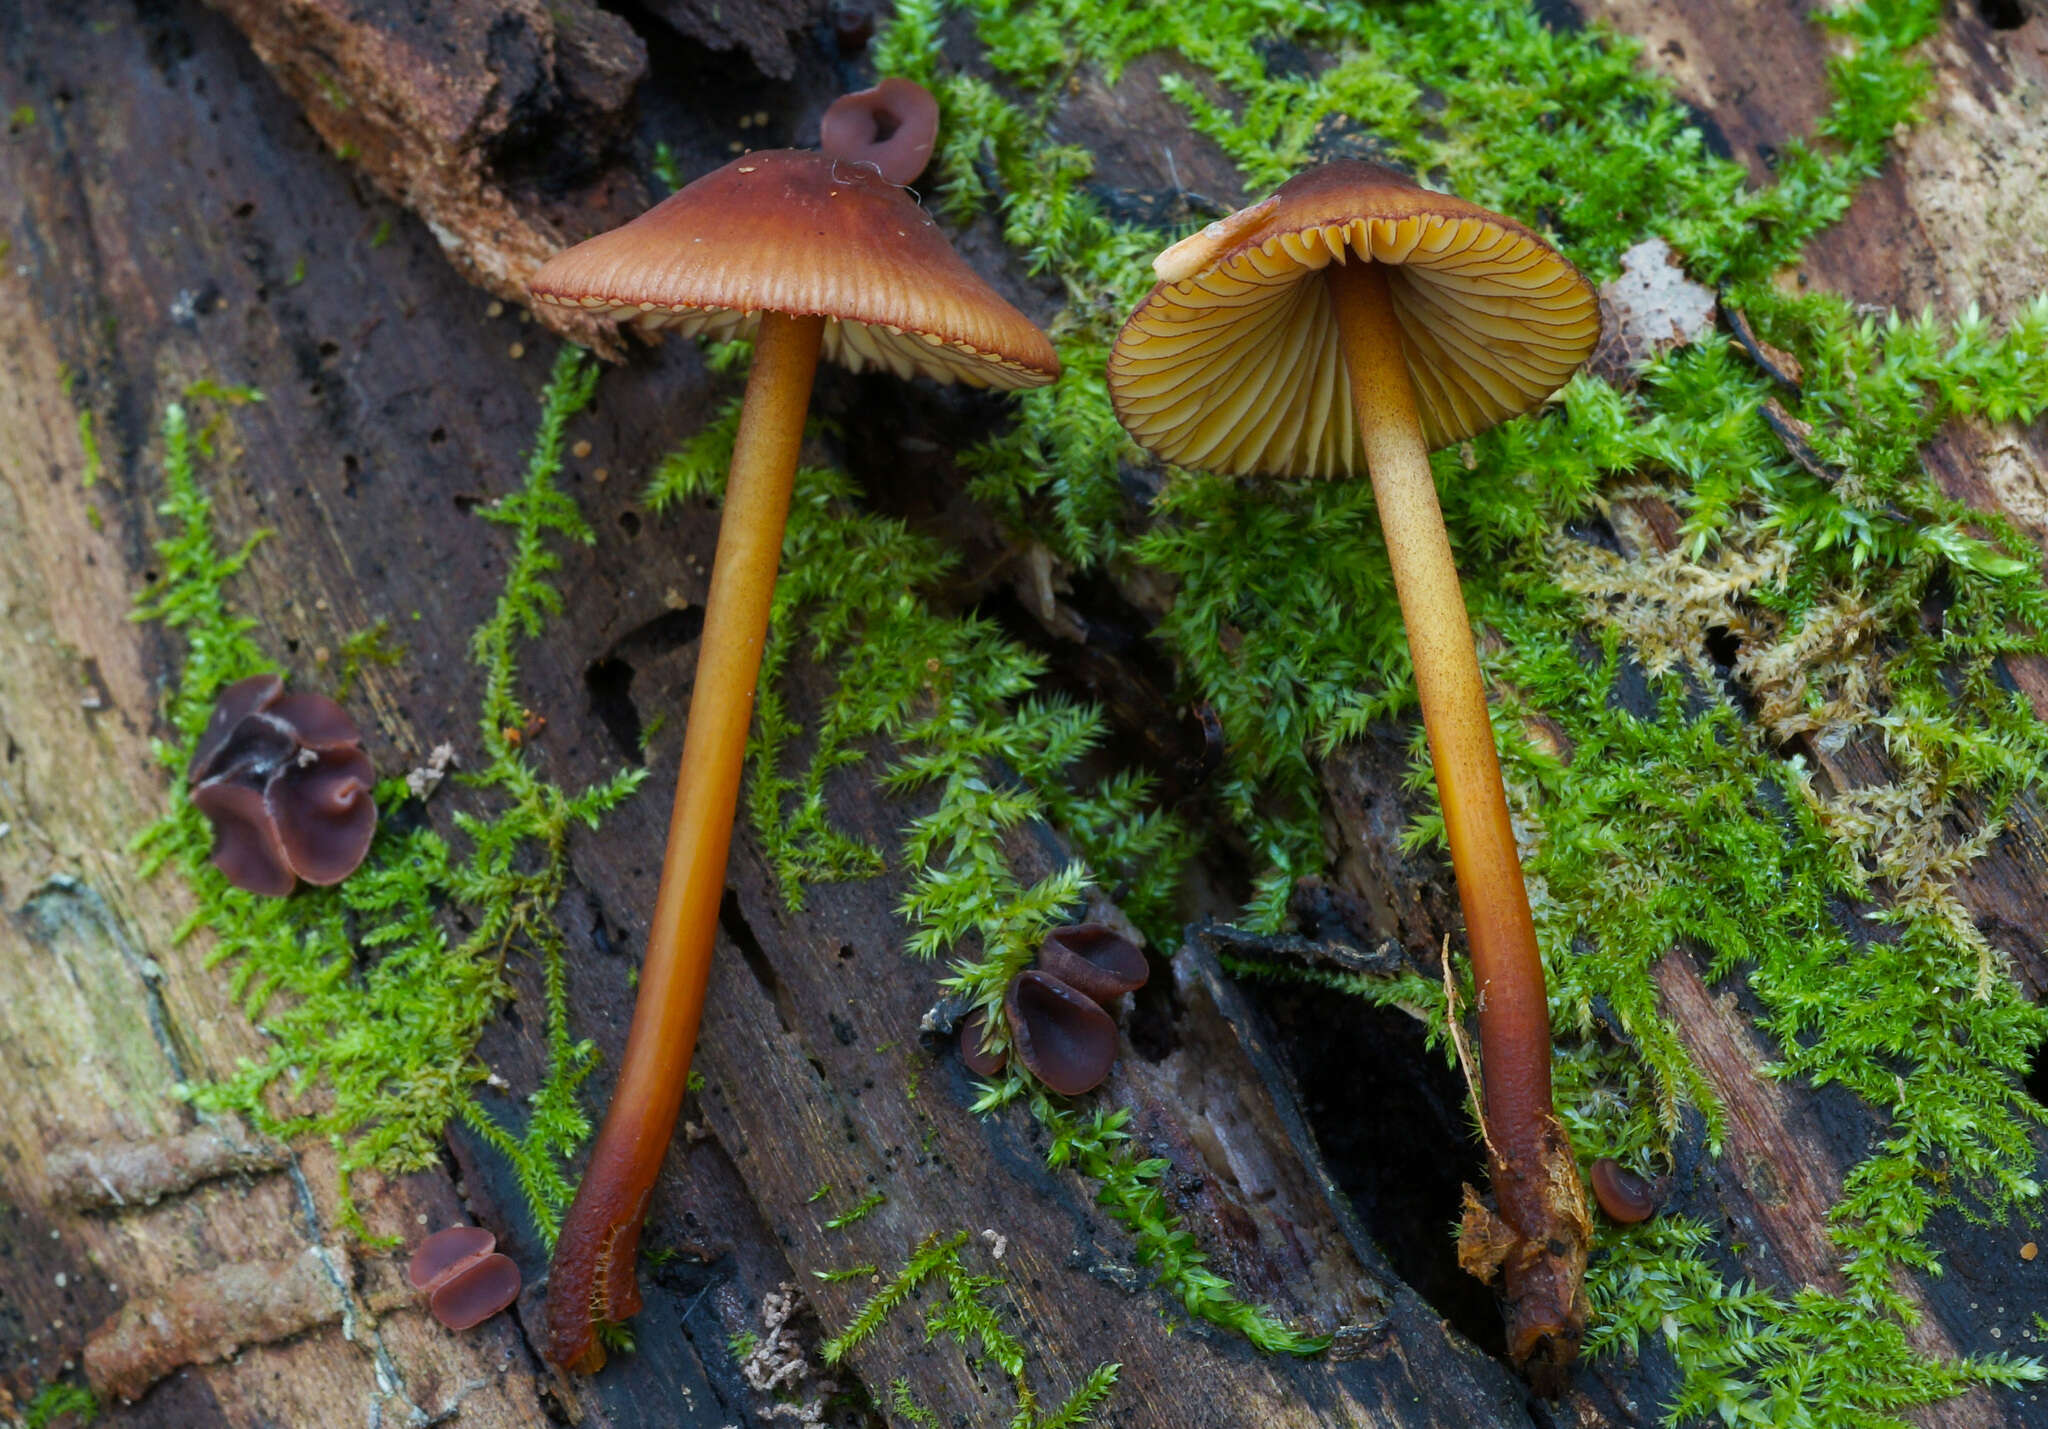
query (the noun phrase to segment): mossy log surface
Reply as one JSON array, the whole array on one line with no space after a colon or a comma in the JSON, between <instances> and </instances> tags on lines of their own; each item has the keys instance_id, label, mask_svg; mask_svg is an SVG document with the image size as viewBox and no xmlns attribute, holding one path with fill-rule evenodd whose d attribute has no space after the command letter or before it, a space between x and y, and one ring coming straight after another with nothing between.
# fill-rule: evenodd
<instances>
[{"instance_id":1,"label":"mossy log surface","mask_svg":"<svg viewBox=\"0 0 2048 1429\"><path fill-rule=\"evenodd\" d=\"M471 513L514 481L555 337L474 285L511 293L518 253L632 210L645 188L607 149L535 148L526 125L570 112L669 138L685 175L712 167L763 111L769 142L802 142L851 71L818 13L786 0L788 32L722 33L719 7L676 2L635 13L639 39L598 10L469 0L448 7L449 70L487 77L516 31L533 114L492 113L493 85L449 83L442 131L423 132L399 48L337 46L333 29L414 23L333 6L0 5L0 101L34 111L0 138L0 1078L0 1410L69 1369L100 1322L187 1275L331 1248L334 1320L170 1375L99 1422L135 1426L410 1423L720 1426L755 1422L772 1400L747 1387L732 1347L779 1283L804 1281L806 1346L844 1326L875 1287L809 1272L871 1262L886 1276L928 1236L966 1230L1043 1399L1055 1405L1101 1361L1123 1366L1100 1422L1125 1426L1650 1424L1673 1379L1656 1353L1589 1364L1560 1404L1539 1409L1484 1346L1491 1303L1450 1268L1458 1180L1478 1175L1455 1085L1403 1016L1232 986L1197 940L1138 1004L1139 1036L1109 1085L1145 1154L1167 1158L1170 1203L1242 1295L1341 1336L1337 1354L1274 1358L1171 1313L1078 1176L1045 1170L1038 1127L1015 1108L983 1122L952 1052L918 1042L933 970L904 955L898 878L816 888L794 914L742 828L692 1096L644 1240L676 1255L645 1270L636 1348L590 1382L556 1378L535 1352L544 1256L501 1159L458 1126L439 1169L354 1186L370 1229L406 1241L460 1218L506 1227L529 1288L515 1312L462 1337L443 1332L401 1289L399 1260L343 1241L329 1148L263 1149L148 1206L81 1209L56 1196L54 1154L192 1132L176 1084L225 1074L263 1045L198 938L176 937L191 907L174 872L140 878L128 842L162 810L167 776L149 749L177 641L128 617L160 534L157 414L193 382L250 383L269 397L223 424L214 499L228 533L270 528L237 592L298 683L321 685L345 636L387 619L406 650L399 665L365 667L354 700L380 771L401 770L467 734L481 691L465 647L503 576L503 536ZM643 755L621 732L675 711L647 748L644 792L573 847L567 923L576 1027L614 1064L624 1039L696 645L717 514L701 507L657 524L634 504L642 473L712 417L728 391L683 344L610 371L567 476L600 540L565 557L569 610L522 658L549 777L580 787ZM2048 16L1966 3L1934 42L1935 116L1807 255L1807 274L1862 301L2005 314L2048 272ZM950 454L1002 421L999 401L821 371L817 407L847 432L837 456L894 512L952 535L969 556L958 598L986 602L1051 652L1057 682L1102 696L1132 745L1168 769L1201 761L1142 637L1148 595L1101 580L1042 602L989 521L959 500ZM1675 950L1658 971L1663 1004L1729 1111L1728 1145L1681 1159L1677 1204L1729 1227L1739 1272L1778 1289L1832 1282L1824 1216L1875 1121L1851 1096L1755 1077L1767 1054L1741 1001ZM1603 0L1579 8L1646 44L1738 156L1757 165L1823 107L1824 42L1796 8L1682 0ZM1337 753L1323 770L1338 861L1325 937L1396 941L1425 961L1458 925L1446 870L1401 848L1406 731L1386 730ZM1120 196L1242 198L1221 155L1181 132L1144 61L1110 85L1083 74L1070 87L1064 137L1097 150L1099 182ZM1941 1216L1933 1239L1948 1273L1919 1282L1918 1347L1942 1355L2013 1349L1996 1331L2048 1294L2019 1228ZM1008 1423L1004 1376L924 1337L916 1308L855 1348L839 1373L873 1400L831 1422L906 1424L888 1395L898 1381L949 1425ZM2048 812L2023 804L1962 890L1982 929L2037 993L2048 985ZM1931 459L1950 491L2048 538L2048 431L1953 425ZM841 775L831 795L841 825L890 847L914 808ZM2048 1423L2038 1400L1980 1391L1916 1413L1929 1426ZM1022 279L985 220L960 245L1022 307L1047 316L1057 289ZM541 1027L501 1020L483 1050L515 1087L539 1077ZM1805 750L1842 786L1882 773L1881 749ZM2048 716L2048 670L2016 665L2011 678ZM381 63L394 66L379 106L346 97ZM1043 872L1065 857L1048 834L1014 853ZM886 1199L843 1228L824 1222L874 1190Z\"/></svg>"}]
</instances>

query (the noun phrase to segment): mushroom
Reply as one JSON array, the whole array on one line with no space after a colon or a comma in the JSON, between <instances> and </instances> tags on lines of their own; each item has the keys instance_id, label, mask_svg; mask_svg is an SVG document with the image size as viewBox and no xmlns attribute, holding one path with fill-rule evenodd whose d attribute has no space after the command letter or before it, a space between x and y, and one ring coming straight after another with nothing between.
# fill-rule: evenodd
<instances>
[{"instance_id":1,"label":"mushroom","mask_svg":"<svg viewBox=\"0 0 2048 1429\"><path fill-rule=\"evenodd\" d=\"M1117 1025L1097 1002L1053 975L1029 969L1014 976L1005 991L1004 1005L1016 1057L1034 1077L1055 1093L1074 1097L1096 1088L1107 1076L1117 1052Z\"/></svg>"},{"instance_id":2,"label":"mushroom","mask_svg":"<svg viewBox=\"0 0 2048 1429\"><path fill-rule=\"evenodd\" d=\"M1554 1385L1579 1348L1586 1311L1583 1282L1589 1226L1576 1164L1552 1104L1549 1027L1543 971L1502 784L1479 666L1426 452L1537 406L1591 353L1600 331L1596 296L1584 279L1535 233L1457 198L1423 190L1387 168L1348 160L1300 174L1271 196L1166 249L1154 263L1159 281L1120 331L1107 370L1117 416L1140 444L1172 462L1232 475L1371 477L1409 643L1477 980L1485 1126L1494 1194L1518 1247L1504 1262L1511 1354L1539 1386Z\"/></svg>"},{"instance_id":3,"label":"mushroom","mask_svg":"<svg viewBox=\"0 0 2048 1429\"><path fill-rule=\"evenodd\" d=\"M1144 986L1150 973L1141 949L1104 924L1083 924L1060 927L1047 934L1037 958L1037 967L1106 1007L1120 996Z\"/></svg>"},{"instance_id":4,"label":"mushroom","mask_svg":"<svg viewBox=\"0 0 2048 1429\"><path fill-rule=\"evenodd\" d=\"M604 1363L593 1323L622 1320L641 1308L633 1268L640 1223L679 1110L706 985L758 672L811 384L819 355L851 367L1008 390L1045 384L1058 374L1058 361L1046 336L969 269L917 203L868 163L798 150L751 153L697 180L634 221L555 256L528 283L538 302L616 316L655 331L755 339L754 357L730 468L664 865L627 1046L611 1104L555 1249L548 1300L549 1358L565 1367L592 1372Z\"/></svg>"},{"instance_id":5,"label":"mushroom","mask_svg":"<svg viewBox=\"0 0 2048 1429\"><path fill-rule=\"evenodd\" d=\"M458 1224L430 1234L410 1258L406 1277L415 1290L427 1295L430 1312L449 1330L467 1330L496 1314L517 1299L522 1281L515 1261L495 1251L495 1236L488 1229Z\"/></svg>"},{"instance_id":6,"label":"mushroom","mask_svg":"<svg viewBox=\"0 0 2048 1429\"><path fill-rule=\"evenodd\" d=\"M378 815L373 800L374 770L361 748L361 735L339 704L319 694L286 694L280 676L270 674L247 677L222 689L187 771L194 805L210 822L216 835L213 861L230 883L251 892L287 896L300 880L322 885L338 883L360 866L374 834Z\"/></svg>"}]
</instances>

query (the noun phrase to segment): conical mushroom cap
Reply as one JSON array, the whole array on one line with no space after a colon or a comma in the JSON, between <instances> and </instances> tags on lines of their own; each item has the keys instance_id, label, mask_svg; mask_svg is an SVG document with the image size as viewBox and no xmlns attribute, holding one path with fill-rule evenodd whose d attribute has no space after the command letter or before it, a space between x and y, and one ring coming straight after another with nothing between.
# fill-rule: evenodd
<instances>
[{"instance_id":1,"label":"conical mushroom cap","mask_svg":"<svg viewBox=\"0 0 2048 1429\"><path fill-rule=\"evenodd\" d=\"M806 151L754 152L700 178L638 218L554 256L528 280L533 296L543 303L626 316L648 329L732 337L751 336L762 310L827 318L822 355L855 371L875 365L898 374L1007 389L1041 386L1057 376L1059 363L1045 334L986 284L955 252L935 223L904 190L886 182L870 167Z\"/></svg>"},{"instance_id":2,"label":"conical mushroom cap","mask_svg":"<svg viewBox=\"0 0 2048 1429\"><path fill-rule=\"evenodd\" d=\"M1108 381L1117 416L1142 446L1175 463L1232 475L1359 476L1367 470L1328 285L1318 276L1330 263L1368 261L1385 265L1426 442L1432 447L1463 440L1535 406L1564 383L1595 346L1600 326L1597 297L1585 279L1537 234L1461 199L1420 189L1392 169L1343 160L1295 177L1263 202L1235 213L1163 252L1153 264L1161 280L1128 320L1108 360Z\"/></svg>"}]
</instances>

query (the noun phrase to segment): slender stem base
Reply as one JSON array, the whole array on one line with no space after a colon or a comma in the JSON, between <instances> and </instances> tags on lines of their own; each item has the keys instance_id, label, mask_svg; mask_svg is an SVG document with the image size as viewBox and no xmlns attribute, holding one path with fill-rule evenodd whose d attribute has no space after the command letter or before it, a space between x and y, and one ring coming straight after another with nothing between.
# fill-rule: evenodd
<instances>
[{"instance_id":1,"label":"slender stem base","mask_svg":"<svg viewBox=\"0 0 2048 1429\"><path fill-rule=\"evenodd\" d=\"M1512 1350L1522 1363L1575 1356L1585 1310L1582 1283L1588 1226L1574 1159L1552 1104L1550 1039L1544 975L1507 804L1473 638L1433 480L1385 268L1356 260L1326 271L1412 659L1472 958L1477 996L1484 1111L1494 1192L1503 1219L1528 1250L1530 1265L1506 1261ZM1557 1260L1553 1245L1566 1253L1544 1271L1533 1262Z\"/></svg>"},{"instance_id":2,"label":"slender stem base","mask_svg":"<svg viewBox=\"0 0 2048 1429\"><path fill-rule=\"evenodd\" d=\"M634 1264L642 1220L680 1109L707 985L754 698L805 417L822 339L823 319L766 313L762 319L729 474L660 886L619 1080L585 1174L557 1240L547 1297L548 1357L565 1368L592 1373L604 1363L595 1323L624 1320L641 1309Z\"/></svg>"}]
</instances>

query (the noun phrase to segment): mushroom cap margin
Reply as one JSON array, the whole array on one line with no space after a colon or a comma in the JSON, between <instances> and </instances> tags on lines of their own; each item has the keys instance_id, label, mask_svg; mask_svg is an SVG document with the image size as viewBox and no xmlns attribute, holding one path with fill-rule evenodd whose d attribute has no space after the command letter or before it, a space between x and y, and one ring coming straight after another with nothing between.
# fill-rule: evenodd
<instances>
[{"instance_id":1,"label":"mushroom cap margin","mask_svg":"<svg viewBox=\"0 0 2048 1429\"><path fill-rule=\"evenodd\" d=\"M534 273L527 286L540 304L626 318L647 331L750 338L763 311L826 317L823 356L859 372L868 367L985 387L1016 389L1044 385L1058 376L1059 362L1046 335L969 267L918 203L869 167L803 150L752 152L700 178L630 222L559 253Z\"/></svg>"}]
</instances>

